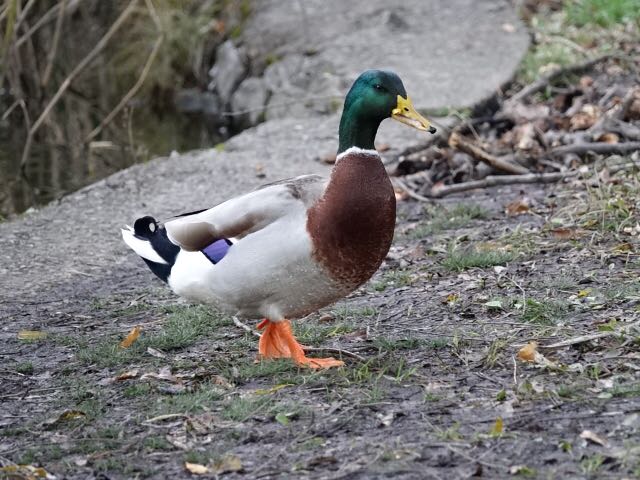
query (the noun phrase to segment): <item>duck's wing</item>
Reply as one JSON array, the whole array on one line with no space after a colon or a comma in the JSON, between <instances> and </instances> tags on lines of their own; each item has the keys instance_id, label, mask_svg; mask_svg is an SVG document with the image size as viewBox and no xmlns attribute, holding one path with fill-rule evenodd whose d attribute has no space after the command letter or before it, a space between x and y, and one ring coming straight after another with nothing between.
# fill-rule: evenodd
<instances>
[{"instance_id":1,"label":"duck's wing","mask_svg":"<svg viewBox=\"0 0 640 480\"><path fill-rule=\"evenodd\" d=\"M239 238L261 229L301 207L308 208L320 198L326 186L327 180L318 175L305 175L267 184L252 192L226 201L210 209L181 216L164 224L170 240L189 252L203 249L217 239L234 237Z\"/></svg>"}]
</instances>

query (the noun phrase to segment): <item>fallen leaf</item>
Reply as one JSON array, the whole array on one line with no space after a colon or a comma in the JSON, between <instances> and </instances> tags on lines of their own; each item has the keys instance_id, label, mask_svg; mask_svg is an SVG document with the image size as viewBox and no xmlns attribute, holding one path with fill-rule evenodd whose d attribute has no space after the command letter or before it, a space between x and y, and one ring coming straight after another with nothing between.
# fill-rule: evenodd
<instances>
[{"instance_id":1,"label":"fallen leaf","mask_svg":"<svg viewBox=\"0 0 640 480\"><path fill-rule=\"evenodd\" d=\"M283 426L287 426L290 422L289 418L288 418L287 414L281 412L277 414L276 413L275 420Z\"/></svg>"},{"instance_id":2,"label":"fallen leaf","mask_svg":"<svg viewBox=\"0 0 640 480\"><path fill-rule=\"evenodd\" d=\"M0 477L5 478L5 473L7 478L33 479L37 479L41 478L54 480L56 477L50 474L43 468L30 465L9 465L4 467L0 467Z\"/></svg>"},{"instance_id":3,"label":"fallen leaf","mask_svg":"<svg viewBox=\"0 0 640 480\"><path fill-rule=\"evenodd\" d=\"M121 374L115 377L114 381L121 381L137 377L139 370L137 369L133 369L135 370L128 371Z\"/></svg>"},{"instance_id":4,"label":"fallen leaf","mask_svg":"<svg viewBox=\"0 0 640 480\"><path fill-rule=\"evenodd\" d=\"M519 350L517 355L518 359L528 362L535 362L535 358L537 353L538 342L532 341L526 345Z\"/></svg>"},{"instance_id":5,"label":"fallen leaf","mask_svg":"<svg viewBox=\"0 0 640 480\"><path fill-rule=\"evenodd\" d=\"M483 304L489 309L502 309L503 307L501 300L492 300L485 303Z\"/></svg>"},{"instance_id":6,"label":"fallen leaf","mask_svg":"<svg viewBox=\"0 0 640 480\"><path fill-rule=\"evenodd\" d=\"M44 427L49 429L58 425L65 422L86 417L86 415L83 411L77 410L65 410L56 417L51 418L43 422Z\"/></svg>"},{"instance_id":7,"label":"fallen leaf","mask_svg":"<svg viewBox=\"0 0 640 480\"><path fill-rule=\"evenodd\" d=\"M206 474L210 472L210 469L206 466L194 463L185 462L185 467L189 472L193 474L200 475Z\"/></svg>"},{"instance_id":8,"label":"fallen leaf","mask_svg":"<svg viewBox=\"0 0 640 480\"><path fill-rule=\"evenodd\" d=\"M164 381L168 381L174 383L181 383L181 380L172 374L169 366L164 366L166 367L161 368L158 373L150 372L144 374L140 379L145 380L151 378Z\"/></svg>"},{"instance_id":9,"label":"fallen leaf","mask_svg":"<svg viewBox=\"0 0 640 480\"><path fill-rule=\"evenodd\" d=\"M502 435L504 426L502 417L498 417L495 422L489 433L491 437L497 437Z\"/></svg>"},{"instance_id":10,"label":"fallen leaf","mask_svg":"<svg viewBox=\"0 0 640 480\"><path fill-rule=\"evenodd\" d=\"M594 432L589 430L585 430L580 434L580 438L584 439L591 442L602 446L606 446L607 442Z\"/></svg>"},{"instance_id":11,"label":"fallen leaf","mask_svg":"<svg viewBox=\"0 0 640 480\"><path fill-rule=\"evenodd\" d=\"M167 356L166 354L158 350L151 347L148 347L146 351L147 351L148 354L157 358L166 358Z\"/></svg>"},{"instance_id":12,"label":"fallen leaf","mask_svg":"<svg viewBox=\"0 0 640 480\"><path fill-rule=\"evenodd\" d=\"M617 134L609 132L601 135L596 139L598 142L602 142L610 144L615 144L619 143L620 138Z\"/></svg>"},{"instance_id":13,"label":"fallen leaf","mask_svg":"<svg viewBox=\"0 0 640 480\"><path fill-rule=\"evenodd\" d=\"M129 348L138 338L142 329L138 326L136 326L130 331L126 337L120 344L120 348Z\"/></svg>"},{"instance_id":14,"label":"fallen leaf","mask_svg":"<svg viewBox=\"0 0 640 480\"><path fill-rule=\"evenodd\" d=\"M592 290L589 288L585 289L578 292L577 297L580 298L586 297L590 294Z\"/></svg>"},{"instance_id":15,"label":"fallen leaf","mask_svg":"<svg viewBox=\"0 0 640 480\"><path fill-rule=\"evenodd\" d=\"M529 198L523 197L512 202L508 204L505 208L505 213L509 216L516 216L524 214L530 211Z\"/></svg>"},{"instance_id":16,"label":"fallen leaf","mask_svg":"<svg viewBox=\"0 0 640 480\"><path fill-rule=\"evenodd\" d=\"M573 239L577 239L583 235L583 231L573 228L569 228L561 227L559 228L555 228L551 230L550 229L551 233L555 238L564 240Z\"/></svg>"},{"instance_id":17,"label":"fallen leaf","mask_svg":"<svg viewBox=\"0 0 640 480\"><path fill-rule=\"evenodd\" d=\"M446 300L445 298L445 303L454 303L458 301L459 299L459 295L454 293L447 295Z\"/></svg>"},{"instance_id":18,"label":"fallen leaf","mask_svg":"<svg viewBox=\"0 0 640 480\"><path fill-rule=\"evenodd\" d=\"M243 468L242 463L239 457L231 454L232 455L227 455L218 461L214 463L213 467L215 471L215 473L219 474L231 472L240 472Z\"/></svg>"},{"instance_id":19,"label":"fallen leaf","mask_svg":"<svg viewBox=\"0 0 640 480\"><path fill-rule=\"evenodd\" d=\"M23 340L30 341L34 341L43 339L47 337L48 333L41 331L26 330L22 330L18 332L18 339Z\"/></svg>"}]
</instances>

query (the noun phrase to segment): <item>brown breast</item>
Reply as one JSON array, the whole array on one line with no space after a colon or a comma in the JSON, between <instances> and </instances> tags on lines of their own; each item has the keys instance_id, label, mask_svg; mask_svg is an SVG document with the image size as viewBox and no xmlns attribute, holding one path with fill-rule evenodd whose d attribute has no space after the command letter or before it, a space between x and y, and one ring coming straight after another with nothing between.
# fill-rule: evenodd
<instances>
[{"instance_id":1,"label":"brown breast","mask_svg":"<svg viewBox=\"0 0 640 480\"><path fill-rule=\"evenodd\" d=\"M395 197L393 188L379 156L358 152L350 153L342 157L334 168L328 185L323 196L308 212L307 228L313 241L313 256L327 271L332 278L341 284L348 290L354 289L369 279L376 271L387 254L393 238L395 223Z\"/></svg>"}]
</instances>

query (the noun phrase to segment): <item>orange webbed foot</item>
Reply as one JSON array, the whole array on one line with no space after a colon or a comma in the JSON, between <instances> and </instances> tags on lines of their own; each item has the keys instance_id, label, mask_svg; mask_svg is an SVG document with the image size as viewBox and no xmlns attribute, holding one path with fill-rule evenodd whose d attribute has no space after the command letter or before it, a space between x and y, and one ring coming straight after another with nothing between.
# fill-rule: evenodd
<instances>
[{"instance_id":1,"label":"orange webbed foot","mask_svg":"<svg viewBox=\"0 0 640 480\"><path fill-rule=\"evenodd\" d=\"M319 359L306 357L303 348L297 341L293 335L291 328L290 322L286 320L278 322L273 322L265 319L258 325L258 329L264 329L259 342L259 354L260 358L291 358L297 365L315 369L323 369L343 366L344 362L331 358L325 358Z\"/></svg>"}]
</instances>

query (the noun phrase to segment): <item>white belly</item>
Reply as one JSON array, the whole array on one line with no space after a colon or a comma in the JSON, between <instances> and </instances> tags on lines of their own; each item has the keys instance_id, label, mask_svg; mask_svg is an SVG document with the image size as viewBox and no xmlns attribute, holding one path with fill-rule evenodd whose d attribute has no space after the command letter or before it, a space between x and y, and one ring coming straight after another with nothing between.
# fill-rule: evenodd
<instances>
[{"instance_id":1,"label":"white belly","mask_svg":"<svg viewBox=\"0 0 640 480\"><path fill-rule=\"evenodd\" d=\"M169 284L176 293L192 301L215 304L232 313L238 313L249 318L264 317L274 321L302 316L334 302L349 293L332 281L311 258L312 244L305 225L305 213L302 208L299 214L295 212L242 239L233 245L223 259L214 266L201 252L180 252L171 273Z\"/></svg>"}]
</instances>

